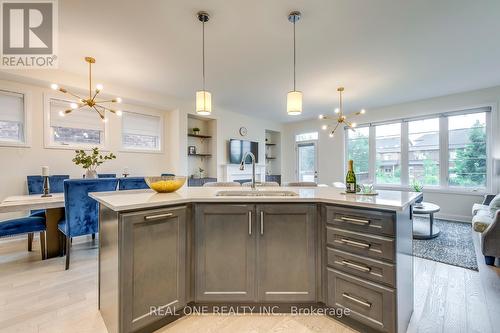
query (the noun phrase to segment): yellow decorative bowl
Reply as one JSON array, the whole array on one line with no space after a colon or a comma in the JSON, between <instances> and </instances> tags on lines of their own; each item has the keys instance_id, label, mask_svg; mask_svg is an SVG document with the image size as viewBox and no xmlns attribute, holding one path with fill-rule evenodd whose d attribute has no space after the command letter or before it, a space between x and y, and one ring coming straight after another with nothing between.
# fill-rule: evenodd
<instances>
[{"instance_id":1,"label":"yellow decorative bowl","mask_svg":"<svg viewBox=\"0 0 500 333\"><path fill-rule=\"evenodd\" d=\"M186 176L156 176L154 177L145 177L145 180L148 186L155 191L161 193L168 193L176 191L183 186L186 180Z\"/></svg>"}]
</instances>

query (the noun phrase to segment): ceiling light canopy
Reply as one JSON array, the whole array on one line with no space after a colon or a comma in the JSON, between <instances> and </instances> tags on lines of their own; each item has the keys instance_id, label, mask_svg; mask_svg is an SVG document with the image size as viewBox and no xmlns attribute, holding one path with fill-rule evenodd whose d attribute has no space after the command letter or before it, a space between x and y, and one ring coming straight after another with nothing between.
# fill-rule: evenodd
<instances>
[{"instance_id":1,"label":"ceiling light canopy","mask_svg":"<svg viewBox=\"0 0 500 333\"><path fill-rule=\"evenodd\" d=\"M287 95L287 111L288 115L300 115L302 112L302 99L303 95L302 92L296 90L296 49L295 24L299 21L301 17L301 13L298 11L293 11L288 15L288 19L293 25L293 91L290 91Z\"/></svg>"},{"instance_id":2,"label":"ceiling light canopy","mask_svg":"<svg viewBox=\"0 0 500 333\"><path fill-rule=\"evenodd\" d=\"M118 97L110 100L97 100L97 96L103 89L103 84L97 84L94 90L92 84L92 65L97 61L92 57L84 57L85 61L89 64L89 93L88 98L83 98L54 83L50 85L52 89L72 96L78 100L70 103L70 108L64 111L59 112L59 116L64 116L76 110L86 107L90 108L91 111L96 111L103 122L107 122L106 111L108 111L119 116L123 115L121 110L116 110L107 106L107 103L121 103L122 99Z\"/></svg>"},{"instance_id":3,"label":"ceiling light canopy","mask_svg":"<svg viewBox=\"0 0 500 333\"><path fill-rule=\"evenodd\" d=\"M198 20L202 23L202 81L203 89L200 91L196 91L196 110L197 114L202 115L210 115L212 110L211 96L210 92L206 91L205 86L205 29L204 27L206 22L208 22L210 17L206 12L201 11L197 13Z\"/></svg>"},{"instance_id":4,"label":"ceiling light canopy","mask_svg":"<svg viewBox=\"0 0 500 333\"><path fill-rule=\"evenodd\" d=\"M345 124L348 128L354 131L354 128L358 125L354 122L349 121L344 113L343 106L343 97L342 95L344 91L344 87L340 87L336 90L339 92L339 107L334 110L335 115L332 119L336 121L332 124L325 124L321 126L321 130L330 130L329 136L334 138L334 133L341 124ZM328 120L331 118L326 115L319 115L319 120ZM367 113L365 109L362 109L354 114L355 116Z\"/></svg>"}]
</instances>

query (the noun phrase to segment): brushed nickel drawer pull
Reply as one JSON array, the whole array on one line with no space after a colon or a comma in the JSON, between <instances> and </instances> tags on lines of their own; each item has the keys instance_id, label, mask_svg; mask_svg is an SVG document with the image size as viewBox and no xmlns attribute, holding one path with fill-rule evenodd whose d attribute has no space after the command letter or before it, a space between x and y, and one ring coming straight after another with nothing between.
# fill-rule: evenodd
<instances>
[{"instance_id":1,"label":"brushed nickel drawer pull","mask_svg":"<svg viewBox=\"0 0 500 333\"><path fill-rule=\"evenodd\" d=\"M352 246L364 248L369 248L370 246L370 244L359 242L353 241L348 239L342 238L341 241L342 242Z\"/></svg>"},{"instance_id":2,"label":"brushed nickel drawer pull","mask_svg":"<svg viewBox=\"0 0 500 333\"><path fill-rule=\"evenodd\" d=\"M358 299L349 295L350 294L343 293L342 296L352 301L364 306L368 308L371 308L372 304L368 302Z\"/></svg>"},{"instance_id":3,"label":"brushed nickel drawer pull","mask_svg":"<svg viewBox=\"0 0 500 333\"><path fill-rule=\"evenodd\" d=\"M341 217L341 219L343 222L347 222L355 224L361 224L365 225L370 224L370 220L366 220L353 218L347 217Z\"/></svg>"},{"instance_id":4,"label":"brushed nickel drawer pull","mask_svg":"<svg viewBox=\"0 0 500 333\"><path fill-rule=\"evenodd\" d=\"M174 214L172 213L163 213L165 214L161 214L145 216L144 219L147 221L154 220L162 218L169 218L174 216Z\"/></svg>"},{"instance_id":5,"label":"brushed nickel drawer pull","mask_svg":"<svg viewBox=\"0 0 500 333\"><path fill-rule=\"evenodd\" d=\"M342 262L343 266L344 265L357 270L365 272L370 272L371 270L371 268L363 265L360 265L344 260Z\"/></svg>"},{"instance_id":6,"label":"brushed nickel drawer pull","mask_svg":"<svg viewBox=\"0 0 500 333\"><path fill-rule=\"evenodd\" d=\"M252 211L249 211L248 214L248 231L249 235L252 235Z\"/></svg>"}]
</instances>

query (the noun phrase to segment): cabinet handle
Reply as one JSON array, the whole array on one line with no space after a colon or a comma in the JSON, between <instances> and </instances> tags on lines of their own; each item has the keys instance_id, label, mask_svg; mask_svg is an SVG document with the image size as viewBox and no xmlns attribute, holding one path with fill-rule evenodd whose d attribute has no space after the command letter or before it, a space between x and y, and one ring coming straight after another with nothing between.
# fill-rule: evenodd
<instances>
[{"instance_id":1,"label":"cabinet handle","mask_svg":"<svg viewBox=\"0 0 500 333\"><path fill-rule=\"evenodd\" d=\"M347 244L353 246L364 248L369 248L370 246L371 245L366 243L360 242L358 242L343 238L342 237L341 242L342 242Z\"/></svg>"},{"instance_id":2,"label":"cabinet handle","mask_svg":"<svg viewBox=\"0 0 500 333\"><path fill-rule=\"evenodd\" d=\"M248 231L249 235L252 235L252 211L249 211L248 214Z\"/></svg>"},{"instance_id":3,"label":"cabinet handle","mask_svg":"<svg viewBox=\"0 0 500 333\"><path fill-rule=\"evenodd\" d=\"M260 234L263 235L264 235L264 213L262 210L260 213Z\"/></svg>"},{"instance_id":4,"label":"cabinet handle","mask_svg":"<svg viewBox=\"0 0 500 333\"><path fill-rule=\"evenodd\" d=\"M345 222L356 224L361 224L365 225L370 224L370 220L366 220L353 218L347 217L341 217L341 219L344 223Z\"/></svg>"},{"instance_id":5,"label":"cabinet handle","mask_svg":"<svg viewBox=\"0 0 500 333\"><path fill-rule=\"evenodd\" d=\"M371 268L363 265L360 265L344 260L343 259L342 264L345 266L347 266L354 269L365 272L370 272L371 270Z\"/></svg>"},{"instance_id":6,"label":"cabinet handle","mask_svg":"<svg viewBox=\"0 0 500 333\"><path fill-rule=\"evenodd\" d=\"M165 214L161 214L145 216L144 219L147 221L154 220L162 218L169 218L174 216L174 214L172 213L163 213Z\"/></svg>"},{"instance_id":7,"label":"cabinet handle","mask_svg":"<svg viewBox=\"0 0 500 333\"><path fill-rule=\"evenodd\" d=\"M349 295L350 294L343 293L342 296L352 301L364 306L368 308L371 308L372 304L368 302L364 301Z\"/></svg>"}]
</instances>

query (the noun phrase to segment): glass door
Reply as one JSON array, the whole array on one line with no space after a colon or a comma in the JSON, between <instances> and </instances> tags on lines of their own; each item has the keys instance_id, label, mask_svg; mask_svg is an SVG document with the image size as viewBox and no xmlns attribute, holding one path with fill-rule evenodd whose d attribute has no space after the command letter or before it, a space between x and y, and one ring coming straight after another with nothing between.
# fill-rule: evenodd
<instances>
[{"instance_id":1,"label":"glass door","mask_svg":"<svg viewBox=\"0 0 500 333\"><path fill-rule=\"evenodd\" d=\"M317 149L316 142L301 142L296 144L297 160L297 177L298 181L303 182L316 182L318 177L317 166Z\"/></svg>"}]
</instances>

